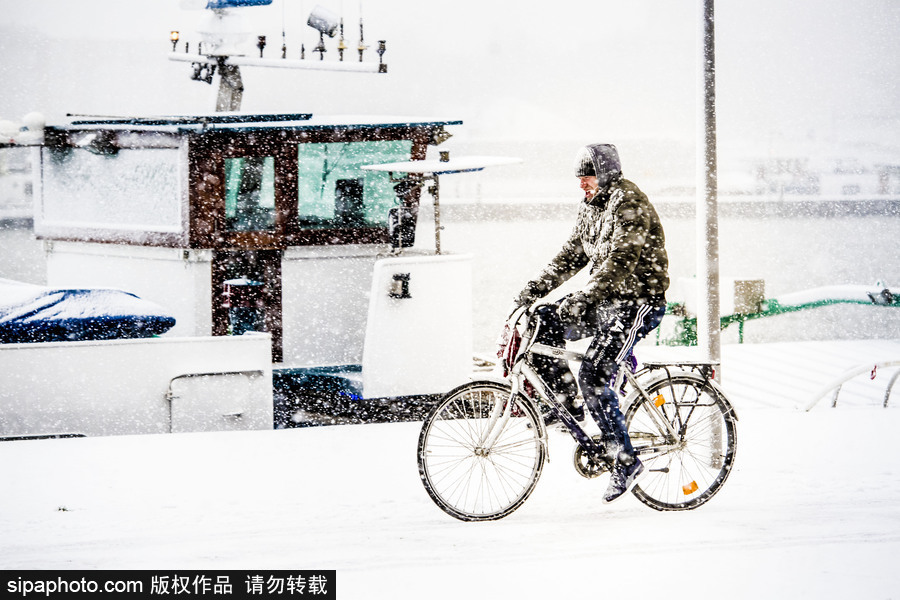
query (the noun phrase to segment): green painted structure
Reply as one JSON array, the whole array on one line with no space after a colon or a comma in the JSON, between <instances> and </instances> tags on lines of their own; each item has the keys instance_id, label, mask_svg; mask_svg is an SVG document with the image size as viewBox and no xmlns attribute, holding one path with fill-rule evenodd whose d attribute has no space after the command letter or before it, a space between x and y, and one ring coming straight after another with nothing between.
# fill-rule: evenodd
<instances>
[{"instance_id":1,"label":"green painted structure","mask_svg":"<svg viewBox=\"0 0 900 600\"><path fill-rule=\"evenodd\" d=\"M748 321L839 304L850 304L900 308L900 293L893 292L880 281L871 286L855 285L840 285L821 287L785 295L777 298L762 299L752 310L736 311L730 314L720 316L720 326L722 330L736 323L739 329L739 343L743 342L744 323ZM657 343L665 345L682 346L697 346L697 317L687 310L683 302L669 302L666 313L679 319L676 323L674 333L665 339L658 333Z\"/></svg>"}]
</instances>

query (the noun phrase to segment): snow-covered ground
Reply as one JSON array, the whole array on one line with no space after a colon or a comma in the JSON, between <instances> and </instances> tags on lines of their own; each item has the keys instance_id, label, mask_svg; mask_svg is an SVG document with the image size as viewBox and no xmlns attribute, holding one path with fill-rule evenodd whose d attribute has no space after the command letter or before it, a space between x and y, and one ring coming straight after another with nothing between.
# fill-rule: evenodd
<instances>
[{"instance_id":1,"label":"snow-covered ground","mask_svg":"<svg viewBox=\"0 0 900 600\"><path fill-rule=\"evenodd\" d=\"M725 384L739 410L738 449L734 473L718 496L697 511L659 513L628 496L611 506L600 503L606 480L583 480L571 466L572 441L562 432L551 432L550 459L534 494L517 512L499 522L468 524L451 519L432 503L419 481L415 460L419 423L342 426L283 431L129 436L0 443L0 569L336 569L338 599L560 598L572 593L619 597L678 598L892 598L900 588L895 565L900 545L900 452L893 444L900 427L900 399L887 409L881 407L888 372L848 390L835 409L825 400L808 413L800 409L811 392L849 366L866 361L900 358L900 341L854 342L728 346L725 350Z\"/></svg>"}]
</instances>

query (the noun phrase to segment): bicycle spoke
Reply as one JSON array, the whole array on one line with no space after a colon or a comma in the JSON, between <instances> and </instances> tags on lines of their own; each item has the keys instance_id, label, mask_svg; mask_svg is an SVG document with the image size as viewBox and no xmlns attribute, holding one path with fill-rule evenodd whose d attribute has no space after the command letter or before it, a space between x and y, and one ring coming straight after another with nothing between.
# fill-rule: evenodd
<instances>
[{"instance_id":1,"label":"bicycle spoke","mask_svg":"<svg viewBox=\"0 0 900 600\"><path fill-rule=\"evenodd\" d=\"M536 408L527 400L517 399L511 409L513 414L505 419L493 410L506 405L510 398L509 388L498 384L476 382L454 390L426 417L419 443L419 467L423 483L432 499L447 513L462 520L483 520L501 518L522 504L534 488L542 468L544 452Z\"/></svg>"},{"instance_id":2,"label":"bicycle spoke","mask_svg":"<svg viewBox=\"0 0 900 600\"><path fill-rule=\"evenodd\" d=\"M656 412L643 397L629 408L626 417L632 441L645 464L646 474L634 491L636 496L651 507L661 510L669 510L693 508L707 501L721 487L730 470L734 455L734 425L732 410L704 380L688 374L657 381L648 395L656 406ZM656 415L657 411L678 434L676 440L667 439L667 432L663 431Z\"/></svg>"}]
</instances>

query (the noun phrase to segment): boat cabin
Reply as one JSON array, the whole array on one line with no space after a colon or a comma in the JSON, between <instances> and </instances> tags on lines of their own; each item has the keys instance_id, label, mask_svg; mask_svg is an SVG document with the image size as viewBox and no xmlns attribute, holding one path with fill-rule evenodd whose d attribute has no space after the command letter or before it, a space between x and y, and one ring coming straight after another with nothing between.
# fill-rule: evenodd
<instances>
[{"instance_id":1,"label":"boat cabin","mask_svg":"<svg viewBox=\"0 0 900 600\"><path fill-rule=\"evenodd\" d=\"M49 286L108 287L122 289L163 306L177 319L166 336L234 335L261 330L272 335L272 360L282 369L330 368L357 380L352 393L369 398L439 393L466 376L471 367L470 258L414 246L421 186L363 166L425 159L428 147L449 137L444 128L461 122L379 118L320 118L307 114L217 115L145 118L75 118L65 125L47 126L39 153L39 175L35 193L35 235L46 242Z\"/></svg>"}]
</instances>

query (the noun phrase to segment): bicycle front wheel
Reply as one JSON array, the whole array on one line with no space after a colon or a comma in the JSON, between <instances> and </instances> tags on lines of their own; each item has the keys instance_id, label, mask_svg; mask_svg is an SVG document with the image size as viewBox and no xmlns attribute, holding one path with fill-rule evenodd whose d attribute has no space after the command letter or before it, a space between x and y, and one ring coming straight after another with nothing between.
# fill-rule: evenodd
<instances>
[{"instance_id":1,"label":"bicycle front wheel","mask_svg":"<svg viewBox=\"0 0 900 600\"><path fill-rule=\"evenodd\" d=\"M644 465L645 475L633 489L634 496L656 510L686 510L695 508L707 502L723 485L732 468L736 450L736 418L733 408L724 396L704 378L685 372L665 377L649 384L646 389L648 397L639 397L629 406L625 416L630 438Z\"/></svg>"},{"instance_id":2,"label":"bicycle front wheel","mask_svg":"<svg viewBox=\"0 0 900 600\"><path fill-rule=\"evenodd\" d=\"M545 456L542 422L534 403L520 395L516 396L508 419L497 419L494 408L503 408L510 399L511 393L508 386L492 382L472 382L455 389L442 398L424 420L418 443L418 463L421 480L433 501L448 514L463 521L480 521L501 519L521 506L532 492L540 476Z\"/></svg>"}]
</instances>

